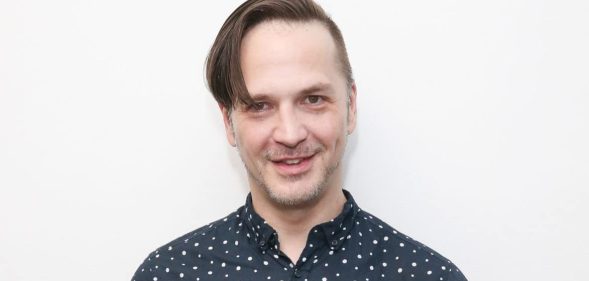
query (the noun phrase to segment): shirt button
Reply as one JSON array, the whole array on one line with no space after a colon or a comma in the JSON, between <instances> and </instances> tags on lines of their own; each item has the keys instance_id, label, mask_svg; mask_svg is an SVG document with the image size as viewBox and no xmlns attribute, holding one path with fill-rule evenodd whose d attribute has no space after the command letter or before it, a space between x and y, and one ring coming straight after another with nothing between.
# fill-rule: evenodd
<instances>
[{"instance_id":1,"label":"shirt button","mask_svg":"<svg viewBox=\"0 0 589 281\"><path fill-rule=\"evenodd\" d=\"M331 243L332 246L337 246L338 242L337 240L332 240Z\"/></svg>"},{"instance_id":2,"label":"shirt button","mask_svg":"<svg viewBox=\"0 0 589 281\"><path fill-rule=\"evenodd\" d=\"M258 242L259 247L263 250L265 250L267 247L267 245L265 241L262 240Z\"/></svg>"},{"instance_id":3,"label":"shirt button","mask_svg":"<svg viewBox=\"0 0 589 281\"><path fill-rule=\"evenodd\" d=\"M300 278L302 275L298 268L295 268L294 272L294 276L297 278Z\"/></svg>"}]
</instances>

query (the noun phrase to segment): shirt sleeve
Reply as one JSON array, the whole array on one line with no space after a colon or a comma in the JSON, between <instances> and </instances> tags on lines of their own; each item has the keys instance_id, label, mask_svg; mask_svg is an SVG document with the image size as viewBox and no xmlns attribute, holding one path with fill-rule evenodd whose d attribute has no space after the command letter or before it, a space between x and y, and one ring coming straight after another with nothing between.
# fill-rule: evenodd
<instances>
[{"instance_id":1,"label":"shirt sleeve","mask_svg":"<svg viewBox=\"0 0 589 281\"><path fill-rule=\"evenodd\" d=\"M446 280L449 281L468 281L462 272L456 268L453 268L455 269L450 272L449 272L447 277Z\"/></svg>"},{"instance_id":2,"label":"shirt sleeve","mask_svg":"<svg viewBox=\"0 0 589 281\"><path fill-rule=\"evenodd\" d=\"M157 276L158 272L156 272L156 268L154 268L152 259L154 255L150 254L137 269L131 280L132 281L165 281L162 279L158 277L160 276Z\"/></svg>"}]
</instances>

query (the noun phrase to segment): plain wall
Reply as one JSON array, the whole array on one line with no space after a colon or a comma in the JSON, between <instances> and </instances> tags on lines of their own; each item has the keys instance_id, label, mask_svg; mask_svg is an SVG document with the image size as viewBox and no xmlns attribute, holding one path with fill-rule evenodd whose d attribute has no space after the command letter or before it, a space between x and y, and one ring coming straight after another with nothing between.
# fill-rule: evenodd
<instances>
[{"instance_id":1,"label":"plain wall","mask_svg":"<svg viewBox=\"0 0 589 281\"><path fill-rule=\"evenodd\" d=\"M332 1L320 1L340 26L345 37L358 86L359 123L347 149L345 187L353 193L360 206L454 261L472 281L519 280L584 280L589 259L589 51L589 5L587 1L537 1L509 0L487 1ZM149 1L127 0L0 1L0 281L128 280L150 251L180 235L232 212L243 203L248 190L244 170L235 150L226 143L220 112L204 84L203 63L220 25L240 1Z\"/></svg>"}]
</instances>

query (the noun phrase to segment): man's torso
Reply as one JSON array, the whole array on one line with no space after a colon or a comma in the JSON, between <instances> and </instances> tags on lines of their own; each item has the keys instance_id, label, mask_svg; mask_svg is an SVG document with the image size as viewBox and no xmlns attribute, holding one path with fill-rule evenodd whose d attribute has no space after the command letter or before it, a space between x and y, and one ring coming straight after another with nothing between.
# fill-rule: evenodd
<instances>
[{"instance_id":1,"label":"man's torso","mask_svg":"<svg viewBox=\"0 0 589 281\"><path fill-rule=\"evenodd\" d=\"M251 199L242 207L225 218L191 232L161 247L150 255L138 269L133 278L134 281L154 281L187 280L207 281L222 280L318 280L322 281L337 280L466 280L460 271L448 260L426 246L397 231L379 219L358 208L351 196L347 192L348 200L342 213L333 220L314 227L309 234L308 240L299 261L293 262L281 252L276 232L268 225L252 210Z\"/></svg>"}]
</instances>

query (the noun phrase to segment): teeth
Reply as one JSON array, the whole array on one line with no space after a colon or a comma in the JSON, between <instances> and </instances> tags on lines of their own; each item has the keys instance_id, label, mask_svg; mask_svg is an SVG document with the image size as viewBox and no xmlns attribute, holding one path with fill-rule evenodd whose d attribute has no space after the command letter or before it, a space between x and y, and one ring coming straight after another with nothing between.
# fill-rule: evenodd
<instances>
[{"instance_id":1,"label":"teeth","mask_svg":"<svg viewBox=\"0 0 589 281\"><path fill-rule=\"evenodd\" d=\"M299 159L292 159L288 160L283 161L287 164L292 165L300 163L302 161Z\"/></svg>"}]
</instances>

